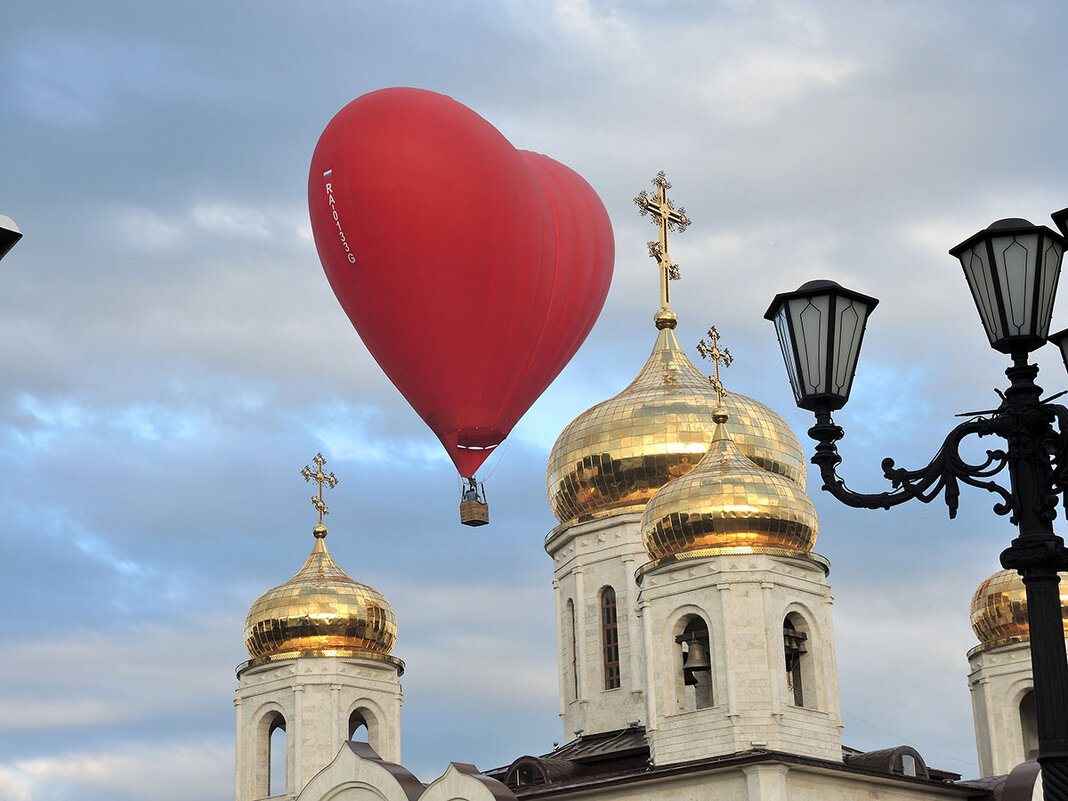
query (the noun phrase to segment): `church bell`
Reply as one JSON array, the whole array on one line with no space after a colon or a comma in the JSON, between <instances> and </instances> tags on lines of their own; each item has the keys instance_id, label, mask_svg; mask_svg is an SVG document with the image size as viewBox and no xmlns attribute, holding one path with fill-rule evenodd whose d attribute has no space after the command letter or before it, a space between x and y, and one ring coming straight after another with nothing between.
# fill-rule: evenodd
<instances>
[{"instance_id":1,"label":"church bell","mask_svg":"<svg viewBox=\"0 0 1068 801\"><path fill-rule=\"evenodd\" d=\"M696 674L700 672L708 673L711 669L710 661L704 644L695 638L688 643L688 651L684 656L684 684L688 686L695 686L699 683Z\"/></svg>"}]
</instances>

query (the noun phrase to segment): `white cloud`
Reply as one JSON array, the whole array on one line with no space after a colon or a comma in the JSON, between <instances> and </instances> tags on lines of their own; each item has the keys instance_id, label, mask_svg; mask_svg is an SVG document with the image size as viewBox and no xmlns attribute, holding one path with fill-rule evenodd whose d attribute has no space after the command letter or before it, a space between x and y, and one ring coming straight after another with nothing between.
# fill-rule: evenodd
<instances>
[{"instance_id":1,"label":"white cloud","mask_svg":"<svg viewBox=\"0 0 1068 801\"><path fill-rule=\"evenodd\" d=\"M140 251L155 252L169 251L186 244L187 234L182 220L164 216L154 210L146 208L130 208L115 213L112 223L120 243L125 247Z\"/></svg>"},{"instance_id":2,"label":"white cloud","mask_svg":"<svg viewBox=\"0 0 1068 801\"><path fill-rule=\"evenodd\" d=\"M206 231L233 235L257 239L268 239L271 235L271 228L267 215L260 210L216 203L193 205L190 215L193 222Z\"/></svg>"},{"instance_id":3,"label":"white cloud","mask_svg":"<svg viewBox=\"0 0 1068 801\"><path fill-rule=\"evenodd\" d=\"M331 403L318 405L313 418L324 422L311 424L311 429L315 437L322 442L322 450L341 460L376 464L402 462L410 466L440 466L452 463L442 445L429 428L416 429L416 437L384 432L381 427L385 417L384 409L368 404L353 405L339 400Z\"/></svg>"},{"instance_id":4,"label":"white cloud","mask_svg":"<svg viewBox=\"0 0 1068 801\"><path fill-rule=\"evenodd\" d=\"M473 581L457 584L442 583L395 585L390 590L400 629L397 652L409 665L405 680L423 696L447 697L466 704L502 708L514 706L555 708L557 697L555 638L552 616L553 604L551 589L514 584L503 585L491 580L485 583Z\"/></svg>"},{"instance_id":5,"label":"white cloud","mask_svg":"<svg viewBox=\"0 0 1068 801\"><path fill-rule=\"evenodd\" d=\"M210 714L213 703L225 705L232 687L232 668L227 659L240 639L241 623L235 616L187 618L171 625L141 624L115 633L85 628L61 631L50 637L12 642L0 667L3 689L0 693L0 731L85 731L114 725L164 721L191 723L187 715ZM76 656L77 669L72 671L70 657Z\"/></svg>"},{"instance_id":6,"label":"white cloud","mask_svg":"<svg viewBox=\"0 0 1068 801\"><path fill-rule=\"evenodd\" d=\"M820 53L792 51L773 44L763 49L741 53L725 65L710 65L710 77L705 84L704 101L716 105L724 116L748 123L754 123L772 119L782 104L799 102L815 91L829 89L840 84L858 70L858 65L852 60Z\"/></svg>"},{"instance_id":7,"label":"white cloud","mask_svg":"<svg viewBox=\"0 0 1068 801\"><path fill-rule=\"evenodd\" d=\"M0 762L0 792L7 801L43 801L54 798L106 799L116 793L145 801L186 801L190 798L223 798L233 781L233 743L217 737L197 737L194 742L186 739L148 743L128 742L117 748L62 751L55 748L52 755Z\"/></svg>"}]
</instances>

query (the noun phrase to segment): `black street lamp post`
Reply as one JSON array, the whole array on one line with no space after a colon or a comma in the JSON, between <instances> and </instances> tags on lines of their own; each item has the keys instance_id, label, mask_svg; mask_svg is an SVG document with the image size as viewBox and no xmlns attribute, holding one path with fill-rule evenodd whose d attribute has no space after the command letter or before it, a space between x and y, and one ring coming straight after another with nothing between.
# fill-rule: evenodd
<instances>
[{"instance_id":1,"label":"black street lamp post","mask_svg":"<svg viewBox=\"0 0 1068 801\"><path fill-rule=\"evenodd\" d=\"M993 510L1018 527L1018 534L1001 556L1002 567L1019 571L1026 586L1033 679L1045 801L1068 801L1068 674L1058 572L1068 570L1068 550L1052 528L1060 495L1068 515L1068 408L1052 402L1063 392L1044 400L1036 381L1038 367L1027 362L1030 353L1051 340L1060 346L1068 367L1068 330L1049 336L1053 303L1068 231L1068 208L1052 215L1062 233L1018 219L1000 220L949 251L960 260L992 348L1009 355L1013 362L1005 371L1010 383L997 409L976 413L952 430L929 465L917 470L898 469L892 459L884 459L881 468L894 489L886 493L866 494L850 491L835 470L842 460L835 443L845 434L830 416L847 402L867 318L879 301L827 281L812 281L791 293L777 294L765 316L774 322L798 406L815 413L816 423L807 433L818 442L812 462L819 467L824 489L850 507L887 509L916 498L926 503L943 494L951 519L957 512L960 482L991 491L1000 497ZM970 435L1001 437L1006 447L988 450L982 464L967 462L959 453L960 442ZM1008 467L1008 490L992 478Z\"/></svg>"}]
</instances>

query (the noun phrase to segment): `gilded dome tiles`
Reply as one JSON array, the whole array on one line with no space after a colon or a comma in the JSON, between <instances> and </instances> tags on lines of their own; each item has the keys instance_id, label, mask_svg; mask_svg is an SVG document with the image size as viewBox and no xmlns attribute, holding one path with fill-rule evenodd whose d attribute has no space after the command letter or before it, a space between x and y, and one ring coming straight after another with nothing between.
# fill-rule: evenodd
<instances>
[{"instance_id":1,"label":"gilded dome tiles","mask_svg":"<svg viewBox=\"0 0 1068 801\"><path fill-rule=\"evenodd\" d=\"M662 486L690 472L707 451L716 427L711 418L718 402L706 376L696 367L681 348L672 328L661 329L650 357L634 381L618 395L584 412L563 431L552 449L547 470L547 491L555 515L562 523L583 516L634 508L640 510ZM740 451L762 468L783 476L803 489L806 473L804 455L796 435L779 415L764 405L741 394L728 393L723 401L730 418L726 428Z\"/></svg>"}]
</instances>

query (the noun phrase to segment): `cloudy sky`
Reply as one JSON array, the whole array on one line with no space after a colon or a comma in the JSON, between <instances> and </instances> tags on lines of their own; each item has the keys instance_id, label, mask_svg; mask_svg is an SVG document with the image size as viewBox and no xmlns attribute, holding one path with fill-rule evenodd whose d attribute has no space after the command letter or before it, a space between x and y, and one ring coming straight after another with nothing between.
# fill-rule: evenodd
<instances>
[{"instance_id":1,"label":"cloudy sky","mask_svg":"<svg viewBox=\"0 0 1068 801\"><path fill-rule=\"evenodd\" d=\"M690 349L713 322L736 358L726 383L775 407L802 433L811 422L794 407L771 326L761 318L773 294L823 276L878 297L850 406L837 416L846 429L844 475L857 489L883 490L878 460L889 454L908 467L925 464L958 412L990 407L1004 364L988 347L950 247L1000 216L1043 221L1068 202L1063 84L1068 6L1056 2L598 1L96 4L41 1L7 5L0 29L0 209L26 233L0 267L0 800L211 801L232 798L234 667L243 661L242 618L256 596L295 573L311 546L312 509L299 470L320 450L341 482L330 498L330 549L351 575L384 591L400 617L396 654L405 660L404 762L426 781L455 759L490 768L559 742L550 562L541 543L554 522L544 495L544 464L555 437L574 416L628 384L652 347L658 283L644 244L654 232L630 201L663 168L694 225L672 245L684 279L673 287L681 340ZM474 530L456 524L457 478L441 448L367 354L332 295L314 252L306 208L307 169L319 133L339 107L367 91L402 84L448 93L495 124L518 147L546 153L582 173L606 202L617 236L616 276L603 312L585 345L487 466L493 525ZM865 750L909 742L935 766L977 775L967 680L969 597L1013 534L986 494L966 490L959 519L951 524L941 503L873 513L844 509L809 481L822 522L817 550L831 559L845 743ZM1037 354L1050 392L1066 383L1055 353Z\"/></svg>"}]
</instances>

